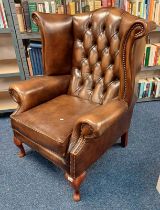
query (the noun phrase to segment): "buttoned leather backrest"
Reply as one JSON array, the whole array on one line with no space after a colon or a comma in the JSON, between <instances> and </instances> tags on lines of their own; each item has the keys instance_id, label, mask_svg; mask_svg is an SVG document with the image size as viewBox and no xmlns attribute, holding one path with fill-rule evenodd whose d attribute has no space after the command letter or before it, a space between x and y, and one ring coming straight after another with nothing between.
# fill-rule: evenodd
<instances>
[{"instance_id":1,"label":"buttoned leather backrest","mask_svg":"<svg viewBox=\"0 0 160 210\"><path fill-rule=\"evenodd\" d=\"M102 8L89 13L79 14L73 16L67 15L48 14L37 12L33 13L33 19L35 23L39 25L41 33L43 46L43 57L44 75L61 75L72 74L68 94L87 100L94 103L103 104L116 97L125 100L130 105L132 104L135 88L135 80L136 74L140 71L146 42L145 37L147 33L155 28L155 24L149 23L122 10L117 8Z\"/></svg>"},{"instance_id":2,"label":"buttoned leather backrest","mask_svg":"<svg viewBox=\"0 0 160 210\"><path fill-rule=\"evenodd\" d=\"M74 47L73 45L72 72L72 78L69 90L70 94L81 98L90 100L92 102L103 104L107 103L110 100L118 96L120 88L120 79L122 83L126 79L122 79L124 68L122 62L123 47L124 37L131 26L138 18L131 15L122 10L114 8L106 8L100 9L92 13L74 16L73 19ZM122 87L121 89L122 93L124 91ZM132 53L132 45L130 50ZM129 65L127 70L129 72ZM142 47L144 47L144 42Z\"/></svg>"}]
</instances>

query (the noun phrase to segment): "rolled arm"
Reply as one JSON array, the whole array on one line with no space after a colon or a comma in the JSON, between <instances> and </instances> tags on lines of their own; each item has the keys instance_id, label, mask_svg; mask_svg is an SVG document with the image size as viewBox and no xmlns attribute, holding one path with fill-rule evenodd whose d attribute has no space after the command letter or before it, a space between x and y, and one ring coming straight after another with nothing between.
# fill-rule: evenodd
<instances>
[{"instance_id":1,"label":"rolled arm","mask_svg":"<svg viewBox=\"0 0 160 210\"><path fill-rule=\"evenodd\" d=\"M31 108L36 106L42 103L52 99L62 94L68 93L67 92L70 78L69 74L64 76L45 76L35 77L29 80L17 82L12 84L9 89L10 94L14 101L18 103L18 108L14 114L18 114L28 110Z\"/></svg>"},{"instance_id":2,"label":"rolled arm","mask_svg":"<svg viewBox=\"0 0 160 210\"><path fill-rule=\"evenodd\" d=\"M69 147L70 167L70 175L75 178L79 176L82 173L93 163L110 147L114 144L119 137L129 128L131 116L126 102L116 99L118 100L113 100L109 103L105 105L99 106L93 110L89 113L79 118L75 125L72 135Z\"/></svg>"},{"instance_id":3,"label":"rolled arm","mask_svg":"<svg viewBox=\"0 0 160 210\"><path fill-rule=\"evenodd\" d=\"M107 129L120 118L128 110L128 106L127 103L122 100L120 100L116 99L118 100L113 100L109 103L105 105L99 106L87 114L84 115L79 118L76 123L73 132L73 136L75 136L74 139L76 136L76 139L81 135L85 136L85 138L96 138L102 136L106 129Z\"/></svg>"}]
</instances>

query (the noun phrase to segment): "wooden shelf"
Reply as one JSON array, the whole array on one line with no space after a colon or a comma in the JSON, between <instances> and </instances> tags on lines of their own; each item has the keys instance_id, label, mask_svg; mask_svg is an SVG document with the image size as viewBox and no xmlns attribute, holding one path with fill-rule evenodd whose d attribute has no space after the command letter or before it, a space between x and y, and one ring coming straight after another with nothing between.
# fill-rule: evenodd
<instances>
[{"instance_id":1,"label":"wooden shelf","mask_svg":"<svg viewBox=\"0 0 160 210\"><path fill-rule=\"evenodd\" d=\"M41 39L41 37L40 33L36 32L38 33L30 32L31 33L24 32L26 33L21 33L21 38L24 39Z\"/></svg>"},{"instance_id":2,"label":"wooden shelf","mask_svg":"<svg viewBox=\"0 0 160 210\"><path fill-rule=\"evenodd\" d=\"M0 92L4 92L8 91L9 86L10 84L20 80L20 77L16 76L18 77L13 77L9 78L11 77L5 78L0 78Z\"/></svg>"},{"instance_id":3,"label":"wooden shelf","mask_svg":"<svg viewBox=\"0 0 160 210\"><path fill-rule=\"evenodd\" d=\"M159 96L158 98L144 98L138 99L137 103L138 101L138 103L143 102L148 102L155 101L159 101L160 100Z\"/></svg>"},{"instance_id":4,"label":"wooden shelf","mask_svg":"<svg viewBox=\"0 0 160 210\"><path fill-rule=\"evenodd\" d=\"M0 60L0 77L5 77L18 76L19 74L19 70L18 66L17 61L16 59L8 59L4 60Z\"/></svg>"},{"instance_id":5,"label":"wooden shelf","mask_svg":"<svg viewBox=\"0 0 160 210\"><path fill-rule=\"evenodd\" d=\"M141 71L148 71L153 70L151 71L155 70L153 71L160 70L160 66L158 65L156 66L142 66Z\"/></svg>"},{"instance_id":6,"label":"wooden shelf","mask_svg":"<svg viewBox=\"0 0 160 210\"><path fill-rule=\"evenodd\" d=\"M5 93L0 93L0 113L9 112L10 112L14 111L17 107L17 103L14 102L10 96L8 92L3 92Z\"/></svg>"},{"instance_id":7,"label":"wooden shelf","mask_svg":"<svg viewBox=\"0 0 160 210\"><path fill-rule=\"evenodd\" d=\"M0 30L0 34L4 34L11 33L10 28L1 28Z\"/></svg>"}]
</instances>

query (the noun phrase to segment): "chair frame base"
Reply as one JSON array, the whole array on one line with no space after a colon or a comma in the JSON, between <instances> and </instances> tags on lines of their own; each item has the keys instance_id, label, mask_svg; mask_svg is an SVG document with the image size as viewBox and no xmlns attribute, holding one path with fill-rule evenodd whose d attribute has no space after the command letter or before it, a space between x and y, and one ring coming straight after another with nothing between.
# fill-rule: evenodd
<instances>
[{"instance_id":1,"label":"chair frame base","mask_svg":"<svg viewBox=\"0 0 160 210\"><path fill-rule=\"evenodd\" d=\"M65 178L70 184L74 191L73 194L73 200L77 202L81 200L80 191L80 187L83 181L85 180L86 176L86 172L84 171L81 175L76 178L72 178L68 173L65 173ZM23 158L26 154L25 150L22 143L19 139L14 136L13 140L15 145L18 147L20 151L19 150L18 157ZM128 144L128 131L124 133L121 137L121 145L122 147L126 147Z\"/></svg>"}]
</instances>

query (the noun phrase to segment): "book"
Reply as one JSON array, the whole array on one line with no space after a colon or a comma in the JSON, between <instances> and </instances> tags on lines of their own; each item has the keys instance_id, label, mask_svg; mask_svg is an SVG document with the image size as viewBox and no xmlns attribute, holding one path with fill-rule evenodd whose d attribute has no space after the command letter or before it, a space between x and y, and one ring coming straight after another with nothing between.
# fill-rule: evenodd
<instances>
[{"instance_id":1,"label":"book","mask_svg":"<svg viewBox=\"0 0 160 210\"><path fill-rule=\"evenodd\" d=\"M20 33L21 31L22 33L25 32L25 28L23 15L22 12L22 8L21 4L15 4L16 13L19 26Z\"/></svg>"},{"instance_id":2,"label":"book","mask_svg":"<svg viewBox=\"0 0 160 210\"><path fill-rule=\"evenodd\" d=\"M156 98L160 97L160 78L156 77L154 78L156 83L155 97Z\"/></svg>"},{"instance_id":3,"label":"book","mask_svg":"<svg viewBox=\"0 0 160 210\"><path fill-rule=\"evenodd\" d=\"M22 6L24 14L25 23L26 27L26 31L29 32L31 32L31 23L30 19L29 10L28 1L27 0L23 0L22 2Z\"/></svg>"},{"instance_id":4,"label":"book","mask_svg":"<svg viewBox=\"0 0 160 210\"><path fill-rule=\"evenodd\" d=\"M56 13L56 2L55 1L51 1L51 13Z\"/></svg>"},{"instance_id":5,"label":"book","mask_svg":"<svg viewBox=\"0 0 160 210\"><path fill-rule=\"evenodd\" d=\"M95 0L95 9L97 9L101 8L101 0Z\"/></svg>"},{"instance_id":6,"label":"book","mask_svg":"<svg viewBox=\"0 0 160 210\"><path fill-rule=\"evenodd\" d=\"M42 48L42 44L38 42L31 42L29 45L28 49L29 55L31 62L33 75L42 75L43 73L42 58L42 54L41 50Z\"/></svg>"},{"instance_id":7,"label":"book","mask_svg":"<svg viewBox=\"0 0 160 210\"><path fill-rule=\"evenodd\" d=\"M144 91L145 79L140 79L138 83L139 83L139 88L140 86L139 90L139 94L138 97L141 98L142 98L143 93Z\"/></svg>"},{"instance_id":8,"label":"book","mask_svg":"<svg viewBox=\"0 0 160 210\"><path fill-rule=\"evenodd\" d=\"M1 29L4 28L3 22L1 14L1 10L0 13L0 27Z\"/></svg>"},{"instance_id":9,"label":"book","mask_svg":"<svg viewBox=\"0 0 160 210\"><path fill-rule=\"evenodd\" d=\"M46 13L50 13L50 6L48 1L44 1L45 14Z\"/></svg>"},{"instance_id":10,"label":"book","mask_svg":"<svg viewBox=\"0 0 160 210\"><path fill-rule=\"evenodd\" d=\"M149 88L149 84L148 86L149 82L145 79L143 81L144 86L143 87L142 98L144 98L148 97Z\"/></svg>"},{"instance_id":11,"label":"book","mask_svg":"<svg viewBox=\"0 0 160 210\"><path fill-rule=\"evenodd\" d=\"M44 3L38 3L37 6L37 10L40 12L45 12L45 8Z\"/></svg>"},{"instance_id":12,"label":"book","mask_svg":"<svg viewBox=\"0 0 160 210\"><path fill-rule=\"evenodd\" d=\"M146 44L145 51L145 59L144 66L148 66L149 64L149 59L151 47L151 44Z\"/></svg>"},{"instance_id":13,"label":"book","mask_svg":"<svg viewBox=\"0 0 160 210\"><path fill-rule=\"evenodd\" d=\"M33 23L35 22L32 21L32 13L36 11L37 11L37 6L36 2L30 2L28 3L29 7L29 11L31 23L31 31L34 32L38 32L39 30L37 25Z\"/></svg>"},{"instance_id":14,"label":"book","mask_svg":"<svg viewBox=\"0 0 160 210\"><path fill-rule=\"evenodd\" d=\"M152 78L147 78L147 80L150 84L148 95L148 97L151 97L152 92L154 83L154 79Z\"/></svg>"},{"instance_id":15,"label":"book","mask_svg":"<svg viewBox=\"0 0 160 210\"><path fill-rule=\"evenodd\" d=\"M95 7L94 4L94 0L88 0L88 4L89 4L90 11L94 11Z\"/></svg>"},{"instance_id":16,"label":"book","mask_svg":"<svg viewBox=\"0 0 160 210\"><path fill-rule=\"evenodd\" d=\"M7 17L6 19L5 9L3 3L3 2L4 1L0 0L0 16L1 16L4 28L8 28Z\"/></svg>"}]
</instances>

